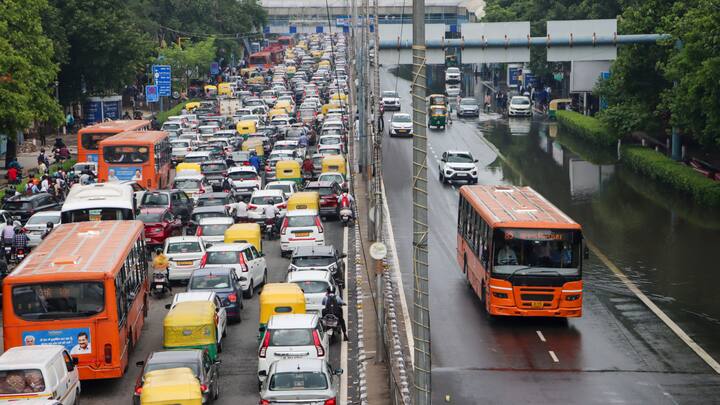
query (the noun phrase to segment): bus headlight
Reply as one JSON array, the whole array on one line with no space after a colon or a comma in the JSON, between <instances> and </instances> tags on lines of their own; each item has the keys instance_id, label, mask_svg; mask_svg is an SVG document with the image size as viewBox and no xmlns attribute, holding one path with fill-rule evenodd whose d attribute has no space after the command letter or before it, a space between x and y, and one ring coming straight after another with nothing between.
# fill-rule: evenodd
<instances>
[{"instance_id":1,"label":"bus headlight","mask_svg":"<svg viewBox=\"0 0 720 405\"><path fill-rule=\"evenodd\" d=\"M575 301L579 299L580 297L579 293L574 295L568 295L564 298L568 301Z\"/></svg>"}]
</instances>

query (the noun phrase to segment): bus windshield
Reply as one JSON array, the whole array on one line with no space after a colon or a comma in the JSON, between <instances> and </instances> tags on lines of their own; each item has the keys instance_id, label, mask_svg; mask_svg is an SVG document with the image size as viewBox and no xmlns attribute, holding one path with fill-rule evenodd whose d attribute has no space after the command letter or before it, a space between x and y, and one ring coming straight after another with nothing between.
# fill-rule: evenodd
<instances>
[{"instance_id":1,"label":"bus windshield","mask_svg":"<svg viewBox=\"0 0 720 405\"><path fill-rule=\"evenodd\" d=\"M526 229L512 229L506 228L495 230L493 243L494 249L494 260L493 273L505 275L548 275L575 276L579 275L581 239L582 239L580 231L572 230Z\"/></svg>"},{"instance_id":2,"label":"bus windshield","mask_svg":"<svg viewBox=\"0 0 720 405\"><path fill-rule=\"evenodd\" d=\"M81 209L62 212L62 223L70 223L90 221L123 220L130 220L134 219L132 209L116 208L91 208L89 209Z\"/></svg>"},{"instance_id":3,"label":"bus windshield","mask_svg":"<svg viewBox=\"0 0 720 405\"><path fill-rule=\"evenodd\" d=\"M12 301L15 314L19 317L26 320L36 320L59 319L86 317L101 313L104 309L104 285L100 282L60 282L58 283L46 283L15 286L12 290Z\"/></svg>"},{"instance_id":4,"label":"bus windshield","mask_svg":"<svg viewBox=\"0 0 720 405\"><path fill-rule=\"evenodd\" d=\"M83 133L81 139L82 147L89 150L98 150L99 148L98 143L103 140L111 136L116 135L115 133Z\"/></svg>"},{"instance_id":5,"label":"bus windshield","mask_svg":"<svg viewBox=\"0 0 720 405\"><path fill-rule=\"evenodd\" d=\"M146 146L139 146L127 145L125 146L108 146L104 148L103 155L106 162L111 163L146 163L149 159L149 148Z\"/></svg>"}]
</instances>

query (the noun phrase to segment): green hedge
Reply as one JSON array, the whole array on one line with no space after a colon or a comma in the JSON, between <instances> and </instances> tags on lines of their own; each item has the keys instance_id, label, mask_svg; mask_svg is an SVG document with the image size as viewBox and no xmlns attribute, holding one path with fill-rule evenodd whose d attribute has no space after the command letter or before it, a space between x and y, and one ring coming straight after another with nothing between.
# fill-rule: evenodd
<instances>
[{"instance_id":1,"label":"green hedge","mask_svg":"<svg viewBox=\"0 0 720 405\"><path fill-rule=\"evenodd\" d=\"M623 148L621 161L628 167L636 172L673 188L692 197L696 202L708 206L720 207L720 182L716 182L702 175L691 168L681 164L649 148L631 146Z\"/></svg>"},{"instance_id":2,"label":"green hedge","mask_svg":"<svg viewBox=\"0 0 720 405\"><path fill-rule=\"evenodd\" d=\"M183 102L168 110L157 114L157 120L161 126L170 116L180 115L183 108L187 103L192 102L196 102L200 100L194 99L186 102Z\"/></svg>"},{"instance_id":3,"label":"green hedge","mask_svg":"<svg viewBox=\"0 0 720 405\"><path fill-rule=\"evenodd\" d=\"M564 132L574 135L584 140L600 146L605 146L610 147L616 144L619 137L611 132L601 121L596 118L584 115L573 111L559 110L556 115L559 126Z\"/></svg>"}]
</instances>

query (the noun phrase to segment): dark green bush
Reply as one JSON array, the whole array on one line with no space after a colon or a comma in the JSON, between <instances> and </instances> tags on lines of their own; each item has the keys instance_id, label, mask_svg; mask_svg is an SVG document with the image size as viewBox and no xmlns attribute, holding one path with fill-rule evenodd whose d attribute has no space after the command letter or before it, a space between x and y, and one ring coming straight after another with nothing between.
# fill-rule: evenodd
<instances>
[{"instance_id":1,"label":"dark green bush","mask_svg":"<svg viewBox=\"0 0 720 405\"><path fill-rule=\"evenodd\" d=\"M633 146L623 148L621 161L632 170L640 174L664 184L692 197L698 203L708 206L720 206L720 183L705 177L691 168L681 164L651 149Z\"/></svg>"},{"instance_id":2,"label":"dark green bush","mask_svg":"<svg viewBox=\"0 0 720 405\"><path fill-rule=\"evenodd\" d=\"M596 118L584 115L573 111L559 110L556 115L559 126L563 132L571 134L591 143L601 146L605 146L610 147L616 144L619 137L611 132L601 121Z\"/></svg>"},{"instance_id":3,"label":"dark green bush","mask_svg":"<svg viewBox=\"0 0 720 405\"><path fill-rule=\"evenodd\" d=\"M181 115L180 114L183 108L187 103L191 102L200 101L194 99L186 102L182 102L167 111L161 112L157 114L157 119L160 125L161 125L166 121L168 117L177 115Z\"/></svg>"}]
</instances>

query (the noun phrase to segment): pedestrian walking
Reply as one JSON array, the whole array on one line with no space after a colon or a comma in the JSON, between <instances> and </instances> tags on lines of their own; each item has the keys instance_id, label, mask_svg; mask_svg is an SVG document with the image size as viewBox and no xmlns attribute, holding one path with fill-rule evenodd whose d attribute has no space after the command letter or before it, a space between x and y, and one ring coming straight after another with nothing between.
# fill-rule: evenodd
<instances>
[{"instance_id":1,"label":"pedestrian walking","mask_svg":"<svg viewBox=\"0 0 720 405\"><path fill-rule=\"evenodd\" d=\"M73 113L69 112L66 117L66 130L68 134L71 134L75 123L75 119Z\"/></svg>"}]
</instances>

